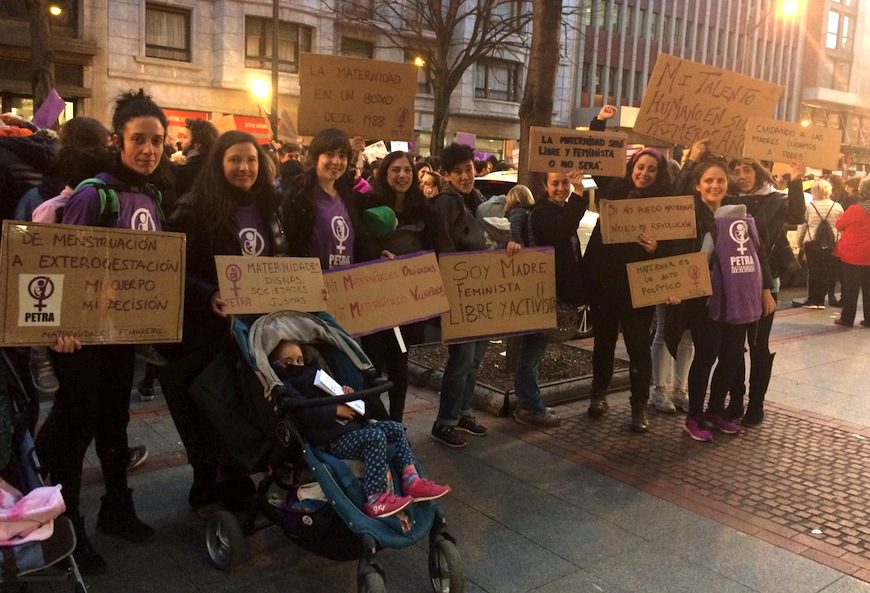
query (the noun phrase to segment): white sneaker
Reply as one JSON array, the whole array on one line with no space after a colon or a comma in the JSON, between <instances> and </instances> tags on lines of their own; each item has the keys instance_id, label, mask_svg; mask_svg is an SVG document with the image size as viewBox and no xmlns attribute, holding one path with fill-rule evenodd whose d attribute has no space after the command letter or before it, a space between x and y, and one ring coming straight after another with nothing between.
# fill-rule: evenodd
<instances>
[{"instance_id":1,"label":"white sneaker","mask_svg":"<svg viewBox=\"0 0 870 593\"><path fill-rule=\"evenodd\" d=\"M655 409L661 412L671 414L676 412L672 394L664 391L658 387L655 388L651 397L651 403Z\"/></svg>"},{"instance_id":2,"label":"white sneaker","mask_svg":"<svg viewBox=\"0 0 870 593\"><path fill-rule=\"evenodd\" d=\"M682 412L687 413L689 412L689 399L687 391L683 390L678 390L674 393L673 400L676 408L679 408Z\"/></svg>"}]
</instances>

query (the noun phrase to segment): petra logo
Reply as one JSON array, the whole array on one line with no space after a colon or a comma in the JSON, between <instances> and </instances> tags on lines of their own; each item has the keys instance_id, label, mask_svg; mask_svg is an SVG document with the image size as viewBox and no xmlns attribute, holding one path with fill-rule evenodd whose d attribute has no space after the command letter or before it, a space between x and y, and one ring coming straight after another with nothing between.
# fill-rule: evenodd
<instances>
[{"instance_id":1,"label":"petra logo","mask_svg":"<svg viewBox=\"0 0 870 593\"><path fill-rule=\"evenodd\" d=\"M749 250L744 245L750 240L747 222L743 220L737 220L730 225L729 230L729 236L738 246L737 250L742 256Z\"/></svg>"},{"instance_id":2,"label":"petra logo","mask_svg":"<svg viewBox=\"0 0 870 593\"><path fill-rule=\"evenodd\" d=\"M156 226L152 214L147 208L140 208L133 212L131 219L130 228L135 230L148 231L156 231Z\"/></svg>"},{"instance_id":3,"label":"petra logo","mask_svg":"<svg viewBox=\"0 0 870 593\"><path fill-rule=\"evenodd\" d=\"M258 256L263 253L265 245L264 239L257 229L251 227L247 227L240 230L239 237L241 246L242 254L248 256Z\"/></svg>"},{"instance_id":4,"label":"petra logo","mask_svg":"<svg viewBox=\"0 0 870 593\"><path fill-rule=\"evenodd\" d=\"M332 218L331 227L333 234L337 242L336 251L342 255L347 248L344 244L349 238L349 227L343 216L336 216Z\"/></svg>"},{"instance_id":5,"label":"petra logo","mask_svg":"<svg viewBox=\"0 0 870 593\"><path fill-rule=\"evenodd\" d=\"M42 274L38 275L20 274L19 279L19 308L18 323L19 327L36 326L55 326L60 325L61 307L63 292L63 275L53 274Z\"/></svg>"},{"instance_id":6,"label":"petra logo","mask_svg":"<svg viewBox=\"0 0 870 593\"><path fill-rule=\"evenodd\" d=\"M233 292L235 297L238 298L241 289L237 282L241 279L242 273L241 267L235 264L232 264L226 267L225 274L226 278L231 282L231 289Z\"/></svg>"}]
</instances>

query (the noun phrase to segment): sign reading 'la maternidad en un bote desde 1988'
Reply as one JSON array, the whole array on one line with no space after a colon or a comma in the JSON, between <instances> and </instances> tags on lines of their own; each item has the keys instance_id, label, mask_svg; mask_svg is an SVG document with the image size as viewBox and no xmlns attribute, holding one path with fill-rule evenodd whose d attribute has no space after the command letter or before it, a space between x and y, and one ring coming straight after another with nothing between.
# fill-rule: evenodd
<instances>
[{"instance_id":1,"label":"sign reading 'la maternidad en un bote desde 1988'","mask_svg":"<svg viewBox=\"0 0 870 593\"><path fill-rule=\"evenodd\" d=\"M313 135L324 129L337 128L351 135L390 140L414 140L414 104L417 88L417 67L411 64L338 56L305 53L301 55L299 76L300 94L298 115L299 133Z\"/></svg>"},{"instance_id":2,"label":"sign reading 'la maternidad en un bote desde 1988'","mask_svg":"<svg viewBox=\"0 0 870 593\"><path fill-rule=\"evenodd\" d=\"M355 336L366 335L398 326L439 316L449 308L437 260L432 250L398 256L393 259L382 259L331 269L323 273L329 295L328 310L348 334Z\"/></svg>"},{"instance_id":3,"label":"sign reading 'la maternidad en un bote desde 1988'","mask_svg":"<svg viewBox=\"0 0 870 593\"><path fill-rule=\"evenodd\" d=\"M176 342L181 341L184 294L186 236L182 233L148 232L110 228L15 222L6 220L3 224L3 237L0 246L0 267L2 271L0 314L0 342L7 345L44 345L53 343L58 336L74 336L84 343L143 343Z\"/></svg>"},{"instance_id":4,"label":"sign reading 'la maternidad en un bote desde 1988'","mask_svg":"<svg viewBox=\"0 0 870 593\"><path fill-rule=\"evenodd\" d=\"M442 340L446 343L460 343L488 337L516 335L552 329L556 327L556 307L554 252L552 247L524 248L514 256L507 256L503 250L470 252L446 253L439 255L439 265L451 309L441 317Z\"/></svg>"}]
</instances>

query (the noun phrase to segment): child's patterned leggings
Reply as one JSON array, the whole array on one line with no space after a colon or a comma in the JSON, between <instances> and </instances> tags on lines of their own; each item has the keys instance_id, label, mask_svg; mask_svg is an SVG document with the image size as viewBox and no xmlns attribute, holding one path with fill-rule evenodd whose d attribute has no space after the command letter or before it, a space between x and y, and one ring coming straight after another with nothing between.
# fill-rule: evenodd
<instances>
[{"instance_id":1,"label":"child's patterned leggings","mask_svg":"<svg viewBox=\"0 0 870 593\"><path fill-rule=\"evenodd\" d=\"M363 428L343 435L331 444L330 451L338 458L363 460L364 466L363 486L366 496L387 492L387 479L388 463L400 471L407 466L416 464L416 460L411 450L402 424L392 421L379 421ZM388 445L394 445L394 453L391 459L387 459Z\"/></svg>"}]
</instances>

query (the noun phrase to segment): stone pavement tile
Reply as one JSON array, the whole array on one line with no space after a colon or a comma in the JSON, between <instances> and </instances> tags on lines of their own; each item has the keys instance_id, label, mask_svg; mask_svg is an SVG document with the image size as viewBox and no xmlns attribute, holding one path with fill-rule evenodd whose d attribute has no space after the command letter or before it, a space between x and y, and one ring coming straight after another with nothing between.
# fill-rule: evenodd
<instances>
[{"instance_id":1,"label":"stone pavement tile","mask_svg":"<svg viewBox=\"0 0 870 593\"><path fill-rule=\"evenodd\" d=\"M634 590L630 590L610 583L601 578L591 574L586 570L578 570L578 571L553 581L545 585L534 590L532 593L648 593L646 588Z\"/></svg>"},{"instance_id":2,"label":"stone pavement tile","mask_svg":"<svg viewBox=\"0 0 870 593\"><path fill-rule=\"evenodd\" d=\"M680 530L676 536L660 540L662 550L670 550L677 556L702 565L758 591L766 593L815 593L843 576L840 572L799 556L730 528L708 521L699 521Z\"/></svg>"},{"instance_id":3,"label":"stone pavement tile","mask_svg":"<svg viewBox=\"0 0 870 593\"><path fill-rule=\"evenodd\" d=\"M631 552L623 555L611 557L588 568L589 572L609 582L632 591L663 593L683 593L708 591L719 593L753 593L753 590L742 584L695 562L688 560L663 549L659 542L641 544Z\"/></svg>"},{"instance_id":4,"label":"stone pavement tile","mask_svg":"<svg viewBox=\"0 0 870 593\"><path fill-rule=\"evenodd\" d=\"M864 582L849 576L844 576L839 579L818 593L870 593L870 583Z\"/></svg>"},{"instance_id":5,"label":"stone pavement tile","mask_svg":"<svg viewBox=\"0 0 870 593\"><path fill-rule=\"evenodd\" d=\"M450 532L456 539L464 561L465 576L486 591L502 593L524 593L577 570L577 567L519 534L483 515L476 510L448 497L443 504L447 513ZM517 504L516 509L522 508Z\"/></svg>"}]
</instances>

